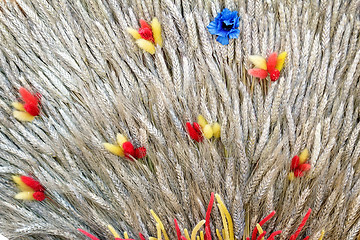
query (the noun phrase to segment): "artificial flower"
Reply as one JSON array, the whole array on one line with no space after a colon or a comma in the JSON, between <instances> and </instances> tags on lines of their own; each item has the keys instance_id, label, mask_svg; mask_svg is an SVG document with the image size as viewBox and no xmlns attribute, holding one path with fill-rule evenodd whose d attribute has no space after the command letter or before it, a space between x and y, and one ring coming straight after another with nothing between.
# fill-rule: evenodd
<instances>
[{"instance_id":1,"label":"artificial flower","mask_svg":"<svg viewBox=\"0 0 360 240\"><path fill-rule=\"evenodd\" d=\"M307 162L309 157L309 153L307 148L305 148L298 157L296 154L292 159L291 164L291 171L288 176L289 180L293 180L296 176L296 178L301 177L303 176L305 172L309 171L311 169L311 165L308 163Z\"/></svg>"},{"instance_id":2,"label":"artificial flower","mask_svg":"<svg viewBox=\"0 0 360 240\"><path fill-rule=\"evenodd\" d=\"M216 122L211 124L208 123L205 118L201 115L199 115L198 118L198 122L195 122L191 125L190 121L186 123L187 132L189 133L190 138L198 142L202 142L204 136L207 140L213 137L218 138L220 138L220 132L221 128L220 124Z\"/></svg>"},{"instance_id":3,"label":"artificial flower","mask_svg":"<svg viewBox=\"0 0 360 240\"><path fill-rule=\"evenodd\" d=\"M271 81L276 81L279 77L285 61L286 55L287 57L287 52L283 52L278 55L276 52L270 54L267 60L263 57L258 55L253 55L249 56L249 60L255 65L255 68L251 69L248 70L248 73L252 76L262 79L265 79L269 74L270 76Z\"/></svg>"},{"instance_id":4,"label":"artificial flower","mask_svg":"<svg viewBox=\"0 0 360 240\"><path fill-rule=\"evenodd\" d=\"M107 150L113 154L121 157L125 157L131 160L144 158L146 155L146 148L144 147L139 147L135 149L132 143L126 139L128 138L121 134L117 134L117 142L116 144L104 143L103 144L106 150Z\"/></svg>"},{"instance_id":5,"label":"artificial flower","mask_svg":"<svg viewBox=\"0 0 360 240\"><path fill-rule=\"evenodd\" d=\"M40 102L40 95L38 94L32 95L29 91L22 87L18 90L24 102L24 104L23 104L19 102L14 102L13 101L12 106L17 110L13 112L13 116L17 119L21 121L30 121L34 120L35 116L37 116L40 114L40 110L39 106Z\"/></svg>"},{"instance_id":6,"label":"artificial flower","mask_svg":"<svg viewBox=\"0 0 360 240\"><path fill-rule=\"evenodd\" d=\"M220 138L220 132L221 128L220 124L216 122L211 124L208 123L205 118L201 115L199 115L198 118L198 122L200 126L202 129L203 134L205 138L209 139L213 137L213 136L216 138Z\"/></svg>"},{"instance_id":7,"label":"artificial flower","mask_svg":"<svg viewBox=\"0 0 360 240\"><path fill-rule=\"evenodd\" d=\"M30 200L43 201L46 197L44 193L45 190L43 186L37 181L30 177L24 176L13 176L13 180L17 185L21 192L15 195L15 199Z\"/></svg>"},{"instance_id":8,"label":"artificial flower","mask_svg":"<svg viewBox=\"0 0 360 240\"><path fill-rule=\"evenodd\" d=\"M224 10L215 17L214 21L210 22L210 23L207 27L210 33L218 36L216 40L222 44L225 45L229 44L229 39L233 39L238 38L240 33L239 26L240 18L237 11L230 11L229 9L225 8Z\"/></svg>"},{"instance_id":9,"label":"artificial flower","mask_svg":"<svg viewBox=\"0 0 360 240\"><path fill-rule=\"evenodd\" d=\"M187 122L186 125L187 131L191 139L195 140L197 142L202 142L203 138L202 131L201 133L201 128L198 123L194 122L192 125L190 122Z\"/></svg>"},{"instance_id":10,"label":"artificial flower","mask_svg":"<svg viewBox=\"0 0 360 240\"><path fill-rule=\"evenodd\" d=\"M153 19L150 26L145 20L141 19L140 22L141 27L140 27L138 31L132 28L128 28L127 31L133 36L136 41L136 44L142 49L152 54L156 53L155 52L155 45L163 46L162 45L163 43L161 33L161 27L160 23L157 18L153 18Z\"/></svg>"}]
</instances>

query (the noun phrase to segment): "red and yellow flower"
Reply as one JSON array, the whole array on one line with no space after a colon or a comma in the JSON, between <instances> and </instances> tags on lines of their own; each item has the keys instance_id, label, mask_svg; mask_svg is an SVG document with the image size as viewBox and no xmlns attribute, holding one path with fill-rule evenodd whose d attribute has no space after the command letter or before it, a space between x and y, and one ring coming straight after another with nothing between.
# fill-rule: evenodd
<instances>
[{"instance_id":1,"label":"red and yellow flower","mask_svg":"<svg viewBox=\"0 0 360 240\"><path fill-rule=\"evenodd\" d=\"M15 195L15 199L30 200L43 201L46 197L44 192L45 188L37 181L30 177L26 176L13 176L13 180L17 185L21 192Z\"/></svg>"},{"instance_id":2,"label":"red and yellow flower","mask_svg":"<svg viewBox=\"0 0 360 240\"><path fill-rule=\"evenodd\" d=\"M104 143L103 144L106 150L107 150L113 154L121 157L125 157L128 159L133 161L135 159L141 159L145 157L146 155L146 148L144 147L139 147L135 149L132 143L123 135L119 133L118 135L117 133L117 140L116 144Z\"/></svg>"},{"instance_id":3,"label":"red and yellow flower","mask_svg":"<svg viewBox=\"0 0 360 240\"><path fill-rule=\"evenodd\" d=\"M218 138L220 138L220 134L221 128L220 124L216 122L211 124L208 123L205 118L201 115L199 115L198 118L198 122L195 122L192 124L189 122L186 123L186 128L190 138L198 142L202 141L204 136L207 140L213 137Z\"/></svg>"},{"instance_id":4,"label":"red and yellow flower","mask_svg":"<svg viewBox=\"0 0 360 240\"><path fill-rule=\"evenodd\" d=\"M305 148L298 157L296 154L292 159L291 166L291 171L288 176L288 177L291 182L294 178L298 178L303 176L305 172L309 171L311 169L311 165L308 162L309 156L309 152L307 148Z\"/></svg>"},{"instance_id":5,"label":"red and yellow flower","mask_svg":"<svg viewBox=\"0 0 360 240\"><path fill-rule=\"evenodd\" d=\"M33 121L35 117L39 115L40 113L40 107L39 109L40 101L40 94L36 94L34 95L29 92L29 91L22 87L18 90L24 102L24 104L19 102L13 102L12 105L16 110L13 112L13 116L17 119L21 121Z\"/></svg>"},{"instance_id":6,"label":"red and yellow flower","mask_svg":"<svg viewBox=\"0 0 360 240\"><path fill-rule=\"evenodd\" d=\"M130 33L136 41L136 44L142 49L150 53L150 54L154 54L155 52L155 45L159 45L161 47L163 44L163 42L161 34L161 27L160 23L157 18L153 18L153 19L150 25L144 20L142 19L140 20L140 24L141 26L138 31L135 29L131 28L127 28L128 33Z\"/></svg>"},{"instance_id":7,"label":"red and yellow flower","mask_svg":"<svg viewBox=\"0 0 360 240\"><path fill-rule=\"evenodd\" d=\"M255 65L255 68L251 69L248 70L248 73L252 76L262 79L265 79L269 74L270 76L271 81L276 81L279 77L285 61L286 55L287 57L287 52L283 52L278 55L276 52L270 54L268 58L266 60L264 57L257 55L253 55L249 56L249 60Z\"/></svg>"}]
</instances>

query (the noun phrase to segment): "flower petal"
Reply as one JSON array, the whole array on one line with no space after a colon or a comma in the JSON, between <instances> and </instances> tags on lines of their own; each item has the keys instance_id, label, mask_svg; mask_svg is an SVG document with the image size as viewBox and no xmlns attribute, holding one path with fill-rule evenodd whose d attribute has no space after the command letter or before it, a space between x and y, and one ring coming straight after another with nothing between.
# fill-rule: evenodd
<instances>
[{"instance_id":1,"label":"flower petal","mask_svg":"<svg viewBox=\"0 0 360 240\"><path fill-rule=\"evenodd\" d=\"M136 148L135 151L135 158L141 159L145 157L146 155L146 148L144 147L138 147L140 148Z\"/></svg>"},{"instance_id":2,"label":"flower petal","mask_svg":"<svg viewBox=\"0 0 360 240\"><path fill-rule=\"evenodd\" d=\"M108 151L115 155L122 157L124 157L125 156L122 148L119 146L108 143L103 143L104 148Z\"/></svg>"},{"instance_id":3,"label":"flower petal","mask_svg":"<svg viewBox=\"0 0 360 240\"><path fill-rule=\"evenodd\" d=\"M133 37L133 38L137 39L136 40L141 38L141 36L138 32L138 31L132 28L128 28L126 29L128 33L130 33Z\"/></svg>"},{"instance_id":4,"label":"flower petal","mask_svg":"<svg viewBox=\"0 0 360 240\"><path fill-rule=\"evenodd\" d=\"M151 27L144 19L140 19L139 21L141 26L141 28L147 28L151 29Z\"/></svg>"},{"instance_id":5,"label":"flower petal","mask_svg":"<svg viewBox=\"0 0 360 240\"><path fill-rule=\"evenodd\" d=\"M220 14L224 16L226 16L230 14L231 14L231 12L228 8L224 8L222 12Z\"/></svg>"},{"instance_id":6,"label":"flower petal","mask_svg":"<svg viewBox=\"0 0 360 240\"><path fill-rule=\"evenodd\" d=\"M237 29L239 27L240 19L242 19L238 16L237 16L234 22L234 29Z\"/></svg>"},{"instance_id":7,"label":"flower petal","mask_svg":"<svg viewBox=\"0 0 360 240\"><path fill-rule=\"evenodd\" d=\"M138 32L140 35L142 39L148 40L152 42L154 42L154 39L152 30L149 28L140 28Z\"/></svg>"},{"instance_id":8,"label":"flower petal","mask_svg":"<svg viewBox=\"0 0 360 240\"><path fill-rule=\"evenodd\" d=\"M210 124L208 124L204 126L203 130L203 134L205 138L210 139L213 135L213 130Z\"/></svg>"},{"instance_id":9,"label":"flower petal","mask_svg":"<svg viewBox=\"0 0 360 240\"><path fill-rule=\"evenodd\" d=\"M26 111L27 112L31 115L34 116L38 116L40 112L40 110L37 104L35 105L26 103L26 104L23 105L23 106Z\"/></svg>"},{"instance_id":10,"label":"flower petal","mask_svg":"<svg viewBox=\"0 0 360 240\"><path fill-rule=\"evenodd\" d=\"M304 175L303 171L301 171L298 167L296 170L295 168L294 175L296 177L302 177Z\"/></svg>"},{"instance_id":11,"label":"flower petal","mask_svg":"<svg viewBox=\"0 0 360 240\"><path fill-rule=\"evenodd\" d=\"M92 240L100 240L91 234L83 230L78 228L77 230L79 231L88 237Z\"/></svg>"},{"instance_id":12,"label":"flower petal","mask_svg":"<svg viewBox=\"0 0 360 240\"><path fill-rule=\"evenodd\" d=\"M13 102L12 105L16 110L22 111L26 111L22 103L18 102Z\"/></svg>"},{"instance_id":13,"label":"flower petal","mask_svg":"<svg viewBox=\"0 0 360 240\"><path fill-rule=\"evenodd\" d=\"M276 70L277 68L280 72L282 70L287 54L287 52L283 51L285 52L280 53L278 56L276 66Z\"/></svg>"},{"instance_id":14,"label":"flower petal","mask_svg":"<svg viewBox=\"0 0 360 240\"><path fill-rule=\"evenodd\" d=\"M133 156L135 155L135 150L133 144L131 142L127 141L128 142L123 143L122 147L125 155L125 157L131 158L130 156L134 157Z\"/></svg>"},{"instance_id":15,"label":"flower petal","mask_svg":"<svg viewBox=\"0 0 360 240\"><path fill-rule=\"evenodd\" d=\"M300 153L299 158L299 164L302 164L306 162L309 158L309 152L307 148L306 148Z\"/></svg>"},{"instance_id":16,"label":"flower petal","mask_svg":"<svg viewBox=\"0 0 360 240\"><path fill-rule=\"evenodd\" d=\"M150 54L154 54L155 52L155 48L154 44L150 41L143 39L140 39L136 40L137 45L142 49L150 53Z\"/></svg>"},{"instance_id":17,"label":"flower petal","mask_svg":"<svg viewBox=\"0 0 360 240\"><path fill-rule=\"evenodd\" d=\"M273 53L271 53L268 58L267 63L267 68L268 72L272 72L276 69L275 68L277 61L277 53L275 52Z\"/></svg>"},{"instance_id":18,"label":"flower petal","mask_svg":"<svg viewBox=\"0 0 360 240\"><path fill-rule=\"evenodd\" d=\"M235 19L233 18L231 19L227 19L223 21L224 24L228 26L233 25L234 25L235 21Z\"/></svg>"},{"instance_id":19,"label":"flower petal","mask_svg":"<svg viewBox=\"0 0 360 240\"><path fill-rule=\"evenodd\" d=\"M311 169L311 165L306 163L305 164L301 164L298 168L302 171L305 172L310 170Z\"/></svg>"},{"instance_id":20,"label":"flower petal","mask_svg":"<svg viewBox=\"0 0 360 240\"><path fill-rule=\"evenodd\" d=\"M190 138L198 142L201 142L202 138L202 137L195 129L191 124L192 123L188 122L186 124L186 128L188 133L190 137Z\"/></svg>"},{"instance_id":21,"label":"flower petal","mask_svg":"<svg viewBox=\"0 0 360 240\"><path fill-rule=\"evenodd\" d=\"M27 192L21 192L15 195L14 197L15 199L28 200L35 200L35 198L33 196L34 191L31 191Z\"/></svg>"},{"instance_id":22,"label":"flower petal","mask_svg":"<svg viewBox=\"0 0 360 240\"><path fill-rule=\"evenodd\" d=\"M255 69L249 69L248 72L250 75L261 79L265 79L267 77L268 73L267 71L262 69L257 69L257 68Z\"/></svg>"},{"instance_id":23,"label":"flower petal","mask_svg":"<svg viewBox=\"0 0 360 240\"><path fill-rule=\"evenodd\" d=\"M26 176L21 176L20 178L22 182L28 186L34 190L32 191L39 191L41 192L45 190L43 186L37 181L30 177Z\"/></svg>"},{"instance_id":24,"label":"flower petal","mask_svg":"<svg viewBox=\"0 0 360 240\"><path fill-rule=\"evenodd\" d=\"M220 124L216 122L217 123L213 123L212 127L213 133L215 138L220 138L221 128Z\"/></svg>"},{"instance_id":25,"label":"flower petal","mask_svg":"<svg viewBox=\"0 0 360 240\"><path fill-rule=\"evenodd\" d=\"M259 69L267 70L267 68L266 59L261 56L257 55L250 55L249 58L250 61L254 64L256 68L261 68Z\"/></svg>"},{"instance_id":26,"label":"flower petal","mask_svg":"<svg viewBox=\"0 0 360 240\"><path fill-rule=\"evenodd\" d=\"M196 122L194 122L193 125L194 130L200 135L202 135L202 130L200 125Z\"/></svg>"},{"instance_id":27,"label":"flower petal","mask_svg":"<svg viewBox=\"0 0 360 240\"><path fill-rule=\"evenodd\" d=\"M225 37L228 38L229 32L231 32L222 28L220 28L217 32L216 36L217 35L221 37Z\"/></svg>"},{"instance_id":28,"label":"flower petal","mask_svg":"<svg viewBox=\"0 0 360 240\"><path fill-rule=\"evenodd\" d=\"M197 117L198 121L198 123L201 127L202 128L206 127L204 126L208 124L206 120L202 115L198 115L198 119Z\"/></svg>"},{"instance_id":29,"label":"flower petal","mask_svg":"<svg viewBox=\"0 0 360 240\"><path fill-rule=\"evenodd\" d=\"M14 182L17 184L18 188L22 191L34 191L31 187L27 185L22 181L20 176L14 176L12 177Z\"/></svg>"},{"instance_id":30,"label":"flower petal","mask_svg":"<svg viewBox=\"0 0 360 240\"><path fill-rule=\"evenodd\" d=\"M33 105L37 105L39 101L37 97L33 95L27 90L25 88L21 87L19 90L19 92L23 99L25 103L27 103Z\"/></svg>"},{"instance_id":31,"label":"flower petal","mask_svg":"<svg viewBox=\"0 0 360 240\"><path fill-rule=\"evenodd\" d=\"M294 170L299 166L299 158L296 154L292 159L291 164L291 170L295 171Z\"/></svg>"},{"instance_id":32,"label":"flower petal","mask_svg":"<svg viewBox=\"0 0 360 240\"><path fill-rule=\"evenodd\" d=\"M44 192L38 191L33 193L33 198L38 201L42 201L45 200L46 196L45 196Z\"/></svg>"},{"instance_id":33,"label":"flower petal","mask_svg":"<svg viewBox=\"0 0 360 240\"><path fill-rule=\"evenodd\" d=\"M231 39L234 39L239 37L240 31L239 29L235 29L231 30L229 34L228 33L228 37Z\"/></svg>"},{"instance_id":34,"label":"flower petal","mask_svg":"<svg viewBox=\"0 0 360 240\"><path fill-rule=\"evenodd\" d=\"M128 141L128 139L122 134L118 133L116 137L117 143L121 148L123 144L124 143Z\"/></svg>"},{"instance_id":35,"label":"flower petal","mask_svg":"<svg viewBox=\"0 0 360 240\"><path fill-rule=\"evenodd\" d=\"M152 32L153 30L153 35L155 43L159 45L160 46L164 45L163 44L163 42L161 34L161 27L160 23L157 18L153 18L152 23L151 21Z\"/></svg>"},{"instance_id":36,"label":"flower petal","mask_svg":"<svg viewBox=\"0 0 360 240\"><path fill-rule=\"evenodd\" d=\"M218 36L216 40L220 43L224 45L228 45L229 44L229 40L228 37Z\"/></svg>"},{"instance_id":37,"label":"flower petal","mask_svg":"<svg viewBox=\"0 0 360 240\"><path fill-rule=\"evenodd\" d=\"M21 121L30 121L30 122L34 120L35 117L30 114L27 112L17 111L13 111L13 116L17 119Z\"/></svg>"},{"instance_id":38,"label":"flower petal","mask_svg":"<svg viewBox=\"0 0 360 240\"><path fill-rule=\"evenodd\" d=\"M212 21L212 23L211 21L207 27L211 35L212 34L217 34L217 25L216 21Z\"/></svg>"}]
</instances>

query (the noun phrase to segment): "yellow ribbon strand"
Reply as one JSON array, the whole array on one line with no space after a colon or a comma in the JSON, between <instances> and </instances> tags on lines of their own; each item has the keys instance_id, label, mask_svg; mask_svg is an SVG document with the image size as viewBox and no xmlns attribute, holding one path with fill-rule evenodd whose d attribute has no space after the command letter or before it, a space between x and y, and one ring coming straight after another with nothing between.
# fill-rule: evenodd
<instances>
[{"instance_id":1,"label":"yellow ribbon strand","mask_svg":"<svg viewBox=\"0 0 360 240\"><path fill-rule=\"evenodd\" d=\"M196 240L196 237L197 233L201 227L205 224L206 221L205 220L201 220L194 228L191 235L191 240Z\"/></svg>"},{"instance_id":2,"label":"yellow ribbon strand","mask_svg":"<svg viewBox=\"0 0 360 240\"><path fill-rule=\"evenodd\" d=\"M157 222L156 226L157 232L157 239L160 240L161 240L161 229L159 224Z\"/></svg>"},{"instance_id":3,"label":"yellow ribbon strand","mask_svg":"<svg viewBox=\"0 0 360 240\"><path fill-rule=\"evenodd\" d=\"M317 240L322 240L324 236L325 232L325 230L322 230L320 238Z\"/></svg>"},{"instance_id":4,"label":"yellow ribbon strand","mask_svg":"<svg viewBox=\"0 0 360 240\"><path fill-rule=\"evenodd\" d=\"M204 232L202 231L200 231L200 239L203 240L204 240Z\"/></svg>"},{"instance_id":5,"label":"yellow ribbon strand","mask_svg":"<svg viewBox=\"0 0 360 240\"><path fill-rule=\"evenodd\" d=\"M185 227L184 231L185 237L187 240L190 240L190 236L187 229Z\"/></svg>"},{"instance_id":6,"label":"yellow ribbon strand","mask_svg":"<svg viewBox=\"0 0 360 240\"><path fill-rule=\"evenodd\" d=\"M120 236L113 227L109 224L108 226L107 226L111 233L113 234L114 238L122 238Z\"/></svg>"},{"instance_id":7,"label":"yellow ribbon strand","mask_svg":"<svg viewBox=\"0 0 360 240\"><path fill-rule=\"evenodd\" d=\"M216 233L218 237L219 240L223 240L220 233L218 229L216 229Z\"/></svg>"},{"instance_id":8,"label":"yellow ribbon strand","mask_svg":"<svg viewBox=\"0 0 360 240\"><path fill-rule=\"evenodd\" d=\"M228 227L225 215L223 209L220 204L217 204L217 205L220 210L220 212L223 224L224 229L223 230L223 236L225 240L229 240L229 236Z\"/></svg>"},{"instance_id":9,"label":"yellow ribbon strand","mask_svg":"<svg viewBox=\"0 0 360 240\"><path fill-rule=\"evenodd\" d=\"M163 224L160 219L152 209L150 211L155 220L159 225L163 233L165 240L169 240L169 238L166 232Z\"/></svg>"},{"instance_id":10,"label":"yellow ribbon strand","mask_svg":"<svg viewBox=\"0 0 360 240\"><path fill-rule=\"evenodd\" d=\"M261 226L257 223L256 226L258 230L259 235L261 235L263 232L263 230ZM264 240L264 236L263 238L260 240Z\"/></svg>"},{"instance_id":11,"label":"yellow ribbon strand","mask_svg":"<svg viewBox=\"0 0 360 240\"><path fill-rule=\"evenodd\" d=\"M225 205L221 199L221 197L217 194L215 194L216 199L220 206L219 208L221 212L222 211L223 211L226 217L228 224L228 232L230 240L234 240L233 222L231 217Z\"/></svg>"}]
</instances>

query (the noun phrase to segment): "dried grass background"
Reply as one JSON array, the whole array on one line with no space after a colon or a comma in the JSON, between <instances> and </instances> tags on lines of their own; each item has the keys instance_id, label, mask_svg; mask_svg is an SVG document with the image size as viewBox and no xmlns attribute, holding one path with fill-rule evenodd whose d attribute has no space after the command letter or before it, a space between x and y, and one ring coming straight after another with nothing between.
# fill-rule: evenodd
<instances>
[{"instance_id":1,"label":"dried grass background","mask_svg":"<svg viewBox=\"0 0 360 240\"><path fill-rule=\"evenodd\" d=\"M114 239L106 227L110 223L120 232L128 231L130 237L136 238L139 231L147 237L156 235L155 224L149 209L154 209L164 223L171 238L175 237L173 218L177 217L181 228L191 229L203 218L212 191L221 195L234 219L236 237L241 240L257 222L275 209L277 215L263 227L268 233L283 229L280 239L289 239L310 206L313 210L301 236L310 235L312 240L317 240L322 229L327 230L324 239L355 239L360 232L360 82L359 78L360 40L359 0L308 1L250 0L191 0L17 0L0 2L0 232L11 239L87 239L75 229L82 228L103 239ZM252 65L247 61L250 54L265 55L273 51L288 51L287 61L278 81L266 87L245 73ZM140 17L150 21L155 16L161 21L164 46L151 55L139 49L125 29L129 27L137 28ZM241 35L227 46L220 45L205 28L224 7L239 11ZM11 102L19 100L18 89L20 85L42 94L42 114L32 123L18 122L12 115ZM131 163L108 153L102 146L102 142L114 142L118 131L127 135L136 146L147 146L148 163ZM23 202L12 198L18 190L11 180L13 174L31 174L43 184L53 201ZM203 114L208 121L221 123L221 139L195 144L188 136L184 127L186 121L195 121L198 114ZM312 170L304 177L289 183L287 179L291 158L306 147L310 150ZM214 207L212 214L212 231L222 228L219 211ZM246 218L250 224L245 226Z\"/></svg>"}]
</instances>

